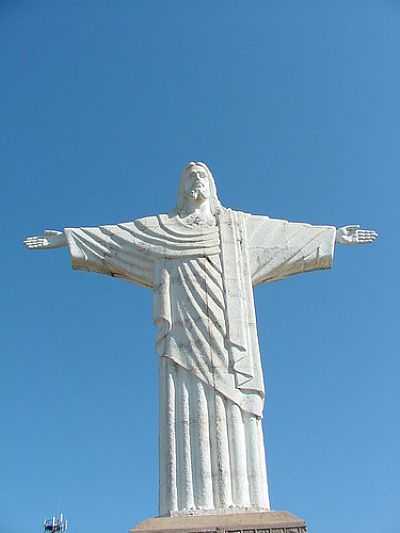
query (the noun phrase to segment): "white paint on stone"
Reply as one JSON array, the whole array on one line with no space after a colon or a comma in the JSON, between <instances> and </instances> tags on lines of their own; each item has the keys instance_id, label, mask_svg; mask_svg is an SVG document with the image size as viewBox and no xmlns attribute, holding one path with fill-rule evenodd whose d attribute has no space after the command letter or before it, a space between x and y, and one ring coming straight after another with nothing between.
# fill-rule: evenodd
<instances>
[{"instance_id":1,"label":"white paint on stone","mask_svg":"<svg viewBox=\"0 0 400 533\"><path fill-rule=\"evenodd\" d=\"M261 421L264 402L264 387L257 334L253 294L254 286L311 270L331 268L335 241L346 244L369 243L377 237L375 232L347 226L338 230L330 226L314 226L239 212L222 207L218 199L212 174L206 165L198 163L186 166L181 180L176 210L167 215L152 216L121 224L96 227L66 228L63 232L47 231L41 236L25 239L26 247L33 249L54 248L67 245L71 255L73 268L116 276L152 289L154 297L154 321L157 327L156 347L160 357L160 515L269 510L264 444Z\"/></svg>"}]
</instances>

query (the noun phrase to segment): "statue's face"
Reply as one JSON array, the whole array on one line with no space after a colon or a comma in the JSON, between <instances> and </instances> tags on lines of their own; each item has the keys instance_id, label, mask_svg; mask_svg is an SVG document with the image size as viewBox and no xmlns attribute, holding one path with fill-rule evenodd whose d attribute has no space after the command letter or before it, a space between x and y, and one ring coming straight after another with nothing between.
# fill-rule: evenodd
<instances>
[{"instance_id":1,"label":"statue's face","mask_svg":"<svg viewBox=\"0 0 400 533\"><path fill-rule=\"evenodd\" d=\"M209 199L210 195L210 185L208 176L206 172L202 167L198 166L193 166L186 175L185 180L184 186L185 190L185 196L189 197L193 200L201 203Z\"/></svg>"}]
</instances>

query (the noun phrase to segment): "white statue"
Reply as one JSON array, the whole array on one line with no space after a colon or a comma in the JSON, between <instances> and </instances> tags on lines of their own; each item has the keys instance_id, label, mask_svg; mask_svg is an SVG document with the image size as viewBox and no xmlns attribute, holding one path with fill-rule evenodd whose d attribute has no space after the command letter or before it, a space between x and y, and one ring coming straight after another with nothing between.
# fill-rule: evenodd
<instances>
[{"instance_id":1,"label":"white statue","mask_svg":"<svg viewBox=\"0 0 400 533\"><path fill-rule=\"evenodd\" d=\"M116 276L152 289L154 294L154 321L158 328L156 344L160 359L160 515L269 509L269 502L263 436L261 423L264 401L264 388L257 334L253 295L253 286L303 272L331 267L335 242L346 244L365 244L376 240L377 233L350 226L340 228L294 223L226 209L219 202L212 173L204 163L189 163L182 173L176 210L170 213L138 219L132 222L97 227L67 228L63 231L45 231L44 235L26 238L25 245L30 249L45 249L69 246L73 268Z\"/></svg>"}]
</instances>

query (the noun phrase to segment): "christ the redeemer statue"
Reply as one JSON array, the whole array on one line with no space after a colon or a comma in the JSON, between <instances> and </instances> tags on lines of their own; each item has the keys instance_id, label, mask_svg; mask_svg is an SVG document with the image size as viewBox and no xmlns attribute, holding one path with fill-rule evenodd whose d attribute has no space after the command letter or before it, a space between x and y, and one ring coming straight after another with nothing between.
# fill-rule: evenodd
<instances>
[{"instance_id":1,"label":"christ the redeemer statue","mask_svg":"<svg viewBox=\"0 0 400 533\"><path fill-rule=\"evenodd\" d=\"M176 209L170 213L147 217L125 223L95 227L67 228L62 232L45 230L44 236L28 237L24 244L30 249L45 249L68 246L74 269L96 272L122 278L154 290L154 321L157 327L156 345L160 358L160 515L208 513L249 510L269 510L269 504L263 435L261 421L264 402L264 387L257 334L253 287L298 273L331 268L335 244L364 244L374 241L378 234L352 226L340 228L294 223L232 210L222 206L218 199L212 173L204 163L192 162L185 167L180 184Z\"/></svg>"}]
</instances>

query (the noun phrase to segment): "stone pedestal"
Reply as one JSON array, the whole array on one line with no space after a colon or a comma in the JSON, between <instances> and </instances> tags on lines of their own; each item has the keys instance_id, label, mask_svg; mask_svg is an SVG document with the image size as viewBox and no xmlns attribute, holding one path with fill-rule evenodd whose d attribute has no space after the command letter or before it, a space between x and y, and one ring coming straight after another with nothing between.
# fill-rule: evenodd
<instances>
[{"instance_id":1,"label":"stone pedestal","mask_svg":"<svg viewBox=\"0 0 400 533\"><path fill-rule=\"evenodd\" d=\"M281 512L271 511L269 512L245 513L210 515L187 516L179 517L165 517L153 518L143 521L134 528L130 530L130 533L307 533L305 521L287 512Z\"/></svg>"}]
</instances>

